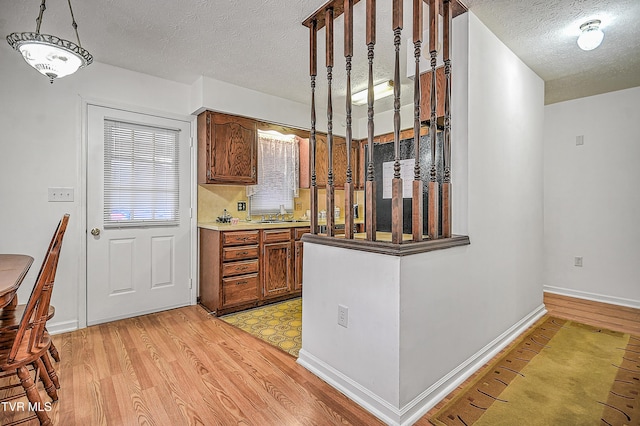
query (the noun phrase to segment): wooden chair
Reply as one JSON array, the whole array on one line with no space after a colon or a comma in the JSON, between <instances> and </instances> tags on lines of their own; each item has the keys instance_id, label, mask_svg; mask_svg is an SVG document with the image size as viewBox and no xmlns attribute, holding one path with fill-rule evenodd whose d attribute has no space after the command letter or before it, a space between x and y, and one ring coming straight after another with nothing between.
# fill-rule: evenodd
<instances>
[{"instance_id":1,"label":"wooden chair","mask_svg":"<svg viewBox=\"0 0 640 426\"><path fill-rule=\"evenodd\" d=\"M17 301L17 297L16 295L9 305L1 309L0 310L0 330L4 330L8 329L17 328L25 310L27 304L21 304L16 306ZM57 349L52 340L49 352L56 362L61 361ZM56 239L62 221L60 221L56 230L53 235L46 253L49 253ZM47 320L51 319L55 314L55 307L50 304ZM44 261L41 269L44 267Z\"/></svg>"},{"instance_id":2,"label":"wooden chair","mask_svg":"<svg viewBox=\"0 0 640 426\"><path fill-rule=\"evenodd\" d=\"M36 387L37 376L39 376L50 398L54 401L58 400L56 388L51 377L51 371L55 375L47 354L51 344L51 338L45 327L49 312L50 300L54 282L63 238L69 218L68 214L61 219L47 253L17 329L2 329L3 342L7 341L7 336L11 337L11 344L0 344L0 371L11 375L16 374L20 380L20 384L10 386L22 386L31 406L35 409L35 415L29 418L37 417L41 425L51 425L51 421L46 413L39 393ZM35 372L36 382L30 375L28 366L32 366ZM17 422L21 423L28 419L21 419Z\"/></svg>"}]
</instances>

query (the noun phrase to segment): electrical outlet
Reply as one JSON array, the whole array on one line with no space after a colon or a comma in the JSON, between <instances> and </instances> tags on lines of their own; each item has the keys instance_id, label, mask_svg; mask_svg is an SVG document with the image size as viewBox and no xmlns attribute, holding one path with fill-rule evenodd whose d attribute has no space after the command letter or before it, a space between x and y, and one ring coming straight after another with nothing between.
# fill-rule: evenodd
<instances>
[{"instance_id":1,"label":"electrical outlet","mask_svg":"<svg viewBox=\"0 0 640 426\"><path fill-rule=\"evenodd\" d=\"M582 267L583 265L583 257L581 256L576 256L574 259L574 266L578 267Z\"/></svg>"},{"instance_id":2,"label":"electrical outlet","mask_svg":"<svg viewBox=\"0 0 640 426\"><path fill-rule=\"evenodd\" d=\"M348 307L342 305L338 305L338 325L340 325L346 328L348 327Z\"/></svg>"},{"instance_id":3,"label":"electrical outlet","mask_svg":"<svg viewBox=\"0 0 640 426\"><path fill-rule=\"evenodd\" d=\"M576 146L579 146L584 145L584 137L583 135L579 135L577 136L576 137Z\"/></svg>"},{"instance_id":4,"label":"electrical outlet","mask_svg":"<svg viewBox=\"0 0 640 426\"><path fill-rule=\"evenodd\" d=\"M246 202L244 201L239 201L237 204L237 211L246 211Z\"/></svg>"},{"instance_id":5,"label":"electrical outlet","mask_svg":"<svg viewBox=\"0 0 640 426\"><path fill-rule=\"evenodd\" d=\"M48 190L48 202L74 202L74 187L49 187Z\"/></svg>"},{"instance_id":6,"label":"electrical outlet","mask_svg":"<svg viewBox=\"0 0 640 426\"><path fill-rule=\"evenodd\" d=\"M295 210L302 210L302 203L300 202L295 202Z\"/></svg>"}]
</instances>

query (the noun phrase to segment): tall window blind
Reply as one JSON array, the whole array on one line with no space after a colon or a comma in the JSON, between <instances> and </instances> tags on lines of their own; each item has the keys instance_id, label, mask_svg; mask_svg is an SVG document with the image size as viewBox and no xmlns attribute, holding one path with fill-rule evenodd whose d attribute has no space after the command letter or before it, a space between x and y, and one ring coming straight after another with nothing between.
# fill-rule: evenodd
<instances>
[{"instance_id":1,"label":"tall window blind","mask_svg":"<svg viewBox=\"0 0 640 426\"><path fill-rule=\"evenodd\" d=\"M258 131L258 184L246 190L251 196L251 215L258 215L279 213L281 204L289 213L293 213L294 205L294 197L298 196L299 172L299 150L298 143L295 137Z\"/></svg>"},{"instance_id":2,"label":"tall window blind","mask_svg":"<svg viewBox=\"0 0 640 426\"><path fill-rule=\"evenodd\" d=\"M105 120L104 131L104 227L171 225L179 225L179 154L178 131L117 121Z\"/></svg>"}]
</instances>

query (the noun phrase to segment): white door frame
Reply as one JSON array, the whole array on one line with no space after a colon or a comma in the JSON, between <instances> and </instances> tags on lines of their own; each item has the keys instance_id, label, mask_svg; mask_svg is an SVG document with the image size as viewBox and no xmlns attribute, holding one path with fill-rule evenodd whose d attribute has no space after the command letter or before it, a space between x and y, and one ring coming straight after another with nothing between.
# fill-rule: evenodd
<instances>
[{"instance_id":1,"label":"white door frame","mask_svg":"<svg viewBox=\"0 0 640 426\"><path fill-rule=\"evenodd\" d=\"M191 277L190 302L193 305L197 303L198 287L198 245L197 222L197 144L195 140L197 117L190 115L184 115L155 110L148 108L117 103L97 99L81 97L81 134L79 151L80 155L80 189L79 193L81 213L80 222L80 246L78 300L78 328L87 328L87 264L88 260L87 253L87 189L88 167L88 109L89 105L122 110L135 113L151 115L190 123L190 165L191 169L190 178L190 234L191 238L190 257L190 273Z\"/></svg>"}]
</instances>

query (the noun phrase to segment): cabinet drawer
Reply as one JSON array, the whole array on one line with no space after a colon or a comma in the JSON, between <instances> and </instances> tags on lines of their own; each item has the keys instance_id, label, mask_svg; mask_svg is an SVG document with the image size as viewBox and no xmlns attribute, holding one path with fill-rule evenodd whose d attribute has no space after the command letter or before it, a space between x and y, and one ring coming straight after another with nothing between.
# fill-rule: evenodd
<instances>
[{"instance_id":1,"label":"cabinet drawer","mask_svg":"<svg viewBox=\"0 0 640 426\"><path fill-rule=\"evenodd\" d=\"M306 233L310 233L310 227L306 227L302 228L294 228L294 233L295 239L296 241L301 239L302 235Z\"/></svg>"},{"instance_id":2,"label":"cabinet drawer","mask_svg":"<svg viewBox=\"0 0 640 426\"><path fill-rule=\"evenodd\" d=\"M228 247L223 248L222 257L223 261L250 259L257 258L259 252L258 245L254 245L250 246L232 247Z\"/></svg>"},{"instance_id":3,"label":"cabinet drawer","mask_svg":"<svg viewBox=\"0 0 640 426\"><path fill-rule=\"evenodd\" d=\"M227 232L223 232L222 242L224 246L228 246L250 244L258 244L259 240L259 231L255 230L256 231L249 231Z\"/></svg>"},{"instance_id":4,"label":"cabinet drawer","mask_svg":"<svg viewBox=\"0 0 640 426\"><path fill-rule=\"evenodd\" d=\"M243 274L256 273L258 272L258 259L254 259L256 260L224 263L222 267L222 273L223 277L225 277Z\"/></svg>"},{"instance_id":5,"label":"cabinet drawer","mask_svg":"<svg viewBox=\"0 0 640 426\"><path fill-rule=\"evenodd\" d=\"M222 306L225 307L250 302L257 301L259 293L259 283L258 274L253 274L249 275L244 275L236 277L223 279L222 300Z\"/></svg>"},{"instance_id":6,"label":"cabinet drawer","mask_svg":"<svg viewBox=\"0 0 640 426\"><path fill-rule=\"evenodd\" d=\"M289 241L291 238L291 229L290 228L286 229L263 230L263 243L267 243L285 241Z\"/></svg>"}]
</instances>

